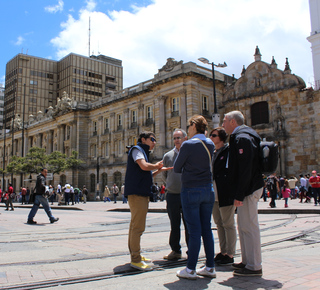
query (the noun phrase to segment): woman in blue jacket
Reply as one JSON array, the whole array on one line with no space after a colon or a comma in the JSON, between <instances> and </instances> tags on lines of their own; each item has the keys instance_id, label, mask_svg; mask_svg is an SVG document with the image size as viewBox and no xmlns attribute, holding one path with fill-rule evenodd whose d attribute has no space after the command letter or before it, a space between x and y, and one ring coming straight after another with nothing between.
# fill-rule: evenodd
<instances>
[{"instance_id":1,"label":"woman in blue jacket","mask_svg":"<svg viewBox=\"0 0 320 290\"><path fill-rule=\"evenodd\" d=\"M188 134L190 139L182 144L177 158L174 164L174 171L178 173L182 173L181 178L182 183L181 194L181 201L188 232L189 233L188 254L188 260L186 268L177 272L177 276L181 278L196 279L198 275L206 276L212 278L216 277L214 266L214 243L211 228L211 218L214 201L214 194L212 184L212 158L215 146L211 140L204 135L208 124L205 118L200 115L195 115L189 119ZM206 255L206 264L203 268L196 270L196 266L200 250L201 242L202 237Z\"/></svg>"}]
</instances>

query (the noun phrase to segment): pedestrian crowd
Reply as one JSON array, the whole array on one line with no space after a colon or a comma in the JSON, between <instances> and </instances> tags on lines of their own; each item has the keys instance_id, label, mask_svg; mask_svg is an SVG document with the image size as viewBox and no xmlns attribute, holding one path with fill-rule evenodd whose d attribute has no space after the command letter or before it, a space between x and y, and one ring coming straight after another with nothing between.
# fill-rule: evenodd
<instances>
[{"instance_id":1,"label":"pedestrian crowd","mask_svg":"<svg viewBox=\"0 0 320 290\"><path fill-rule=\"evenodd\" d=\"M284 199L284 207L289 207L289 200L296 199L300 199L300 203L312 203L312 198L315 206L320 205L320 176L318 175L316 170L312 170L311 174L299 174L299 180L296 176L291 176L288 178L285 176L277 176L273 174L264 177L265 184L263 189L262 198L266 202L268 197L272 198L269 204L271 208L276 208L276 200Z\"/></svg>"},{"instance_id":2,"label":"pedestrian crowd","mask_svg":"<svg viewBox=\"0 0 320 290\"><path fill-rule=\"evenodd\" d=\"M182 259L181 238L181 224L184 223L185 233L184 239L187 246L187 266L177 272L177 277L195 280L199 275L211 278L216 278L215 265L231 265L234 276L262 276L262 264L260 230L258 219L258 202L260 198L267 202L270 197L270 207L275 208L277 200L284 199L284 207L289 207L289 200L299 198L301 202L311 202L313 197L314 205L320 205L320 177L314 169L310 174L287 178L275 175L263 176L260 159L260 136L251 128L246 126L243 114L239 111L233 111L225 114L222 126L209 131L207 120L202 115L195 115L188 120L187 132L180 128L175 129L172 135L174 147L164 155L162 160L155 163L150 162L150 153L156 146L156 135L152 132L144 132L139 135L137 144L131 147L128 153L128 157L125 181L120 188L115 184L111 187L105 186L103 193L103 202L117 202L120 193L124 204L128 202L131 215L128 237L128 244L131 260L131 267L144 271L152 271L151 260L141 254L141 238L145 230L149 202L165 201L170 225L169 244L171 251L162 258L172 261ZM81 202L86 203L88 191L84 185L81 189L68 183L64 185L59 184L56 189L46 185L47 168L43 168L37 178L35 191L22 187L18 197L22 204L32 202L33 206L28 216L27 224L36 224L34 218L41 203L52 224L60 219L53 216L50 206L55 200L61 205L75 204ZM6 210L14 210L12 201L16 198L10 183L8 189L3 194L0 187L0 195L7 206ZM211 223L212 217L217 227L220 251L215 253ZM236 264L234 260L238 232L242 260ZM205 264L199 268L197 264L202 241L205 252ZM160 187L154 181L154 177L160 173L163 182ZM235 221L235 213L237 213L237 229Z\"/></svg>"}]
</instances>

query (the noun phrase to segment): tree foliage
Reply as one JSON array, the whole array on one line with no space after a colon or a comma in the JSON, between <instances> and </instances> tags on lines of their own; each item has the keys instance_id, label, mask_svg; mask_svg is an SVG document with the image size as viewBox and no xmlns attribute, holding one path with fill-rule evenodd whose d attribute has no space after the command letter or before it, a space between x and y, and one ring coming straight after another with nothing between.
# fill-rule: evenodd
<instances>
[{"instance_id":1,"label":"tree foliage","mask_svg":"<svg viewBox=\"0 0 320 290\"><path fill-rule=\"evenodd\" d=\"M58 174L66 170L79 168L84 161L78 158L78 152L74 150L69 158L64 154L58 151L55 151L50 154L46 154L45 149L36 147L31 147L25 157L12 156L10 163L7 165L6 172L15 174L26 173L39 173L44 166L48 171L54 174Z\"/></svg>"}]
</instances>

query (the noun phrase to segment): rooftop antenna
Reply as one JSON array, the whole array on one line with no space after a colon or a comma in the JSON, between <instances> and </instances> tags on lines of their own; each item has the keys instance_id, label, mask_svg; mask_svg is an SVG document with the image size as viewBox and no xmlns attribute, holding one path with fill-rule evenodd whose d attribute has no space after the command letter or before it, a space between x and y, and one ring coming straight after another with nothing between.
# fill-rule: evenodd
<instances>
[{"instance_id":1,"label":"rooftop antenna","mask_svg":"<svg viewBox=\"0 0 320 290\"><path fill-rule=\"evenodd\" d=\"M88 48L89 58L90 56L90 39L91 35L90 34L91 30L90 25L91 27L90 21L91 23L91 19L89 16L89 50Z\"/></svg>"}]
</instances>

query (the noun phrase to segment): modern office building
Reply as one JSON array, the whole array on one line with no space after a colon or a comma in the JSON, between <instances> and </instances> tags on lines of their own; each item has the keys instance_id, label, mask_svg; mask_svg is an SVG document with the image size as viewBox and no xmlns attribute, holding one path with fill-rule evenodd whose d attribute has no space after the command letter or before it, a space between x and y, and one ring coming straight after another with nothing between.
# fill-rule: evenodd
<instances>
[{"instance_id":1,"label":"modern office building","mask_svg":"<svg viewBox=\"0 0 320 290\"><path fill-rule=\"evenodd\" d=\"M6 66L5 95L4 105L5 109L5 127L9 129L15 116L22 118L28 119L30 115L35 115L40 111L44 112L50 107L55 107L58 99L62 97L63 91L72 96L75 100L89 102L106 96L123 88L123 74L122 61L102 55L87 57L71 53L59 61L41 58L24 54L19 54L9 61Z\"/></svg>"},{"instance_id":2,"label":"modern office building","mask_svg":"<svg viewBox=\"0 0 320 290\"><path fill-rule=\"evenodd\" d=\"M4 105L4 97L5 89L3 85L1 83L0 86L0 134L4 133L2 132L3 128L3 121Z\"/></svg>"}]
</instances>

